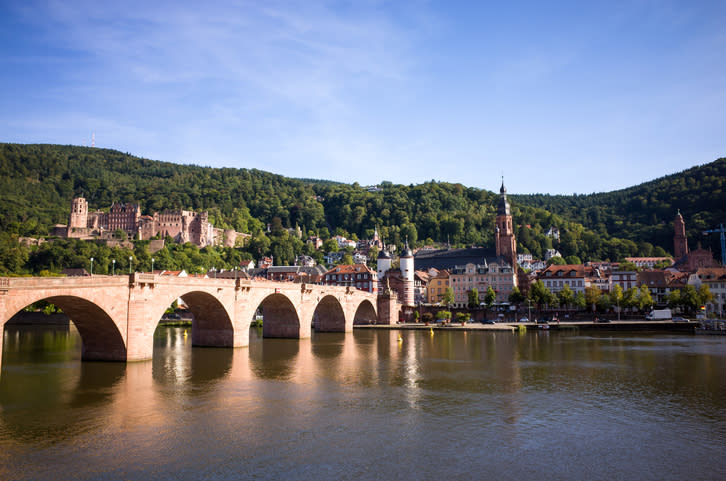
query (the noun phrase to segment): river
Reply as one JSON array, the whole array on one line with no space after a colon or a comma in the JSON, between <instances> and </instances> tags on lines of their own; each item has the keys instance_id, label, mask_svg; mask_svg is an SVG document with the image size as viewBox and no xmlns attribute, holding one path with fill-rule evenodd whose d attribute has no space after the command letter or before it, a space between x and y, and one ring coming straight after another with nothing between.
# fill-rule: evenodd
<instances>
[{"instance_id":1,"label":"river","mask_svg":"<svg viewBox=\"0 0 726 481\"><path fill-rule=\"evenodd\" d=\"M305 340L265 339L252 329L249 348L192 348L189 328L157 328L153 361L124 364L80 361L81 341L76 329L6 325L0 383L0 480L139 480L158 479L181 480L447 480L480 479L513 480L639 480L726 479L726 337L647 333L587 332L447 332L360 330L347 334L316 334Z\"/></svg>"}]
</instances>

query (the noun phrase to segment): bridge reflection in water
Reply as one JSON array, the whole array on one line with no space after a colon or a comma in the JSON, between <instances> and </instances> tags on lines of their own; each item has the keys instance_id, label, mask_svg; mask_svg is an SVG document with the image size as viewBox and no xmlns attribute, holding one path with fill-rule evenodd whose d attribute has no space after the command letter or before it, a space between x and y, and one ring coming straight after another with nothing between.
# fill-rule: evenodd
<instances>
[{"instance_id":1,"label":"bridge reflection in water","mask_svg":"<svg viewBox=\"0 0 726 481\"><path fill-rule=\"evenodd\" d=\"M5 361L0 378L0 479L55 479L69 476L79 479L148 479L151 472L170 479L563 479L725 479L726 467L723 452L726 436L725 337L666 334L543 332L439 332L359 330L353 333L318 333L301 340L263 338L261 330L249 330L249 349L192 348L189 328L160 328L155 332L153 360L125 364L83 362L79 334L73 326L64 330L43 327L9 326L5 333Z\"/></svg>"}]
</instances>

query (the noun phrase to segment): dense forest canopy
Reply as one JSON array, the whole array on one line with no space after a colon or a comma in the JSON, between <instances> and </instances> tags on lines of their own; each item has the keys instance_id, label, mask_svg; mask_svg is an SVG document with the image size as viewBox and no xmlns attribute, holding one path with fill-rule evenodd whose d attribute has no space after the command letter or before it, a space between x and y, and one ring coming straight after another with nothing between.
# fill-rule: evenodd
<instances>
[{"instance_id":1,"label":"dense forest canopy","mask_svg":"<svg viewBox=\"0 0 726 481\"><path fill-rule=\"evenodd\" d=\"M611 192L569 196L540 194L512 196L513 202L546 210L558 216L580 224L601 235L608 235L634 241L640 246L650 244L672 250L673 232L673 219L679 210L684 217L688 236L693 249L700 242L718 252L717 234L707 237L702 236L703 231L715 228L720 224L726 224L726 158L721 158L711 163L696 167L629 188Z\"/></svg>"},{"instance_id":2,"label":"dense forest canopy","mask_svg":"<svg viewBox=\"0 0 726 481\"><path fill-rule=\"evenodd\" d=\"M273 253L278 262L293 262L295 254L312 253L307 245L282 228L302 227L304 235L318 235L325 239L337 233L355 238L369 238L376 226L387 243L402 245L406 238L413 247L436 242L460 246L477 245L492 246L498 194L461 185L434 181L409 186L383 182L375 193L358 186L311 179L293 179L253 169L213 168L148 160L112 150L71 146L0 144L0 197L3 207L0 222L3 245L12 246L11 238L47 235L54 224L67 224L71 198L84 195L91 209L108 209L113 202L139 203L144 214L170 209L207 210L215 227L230 228L254 235L240 255L255 258ZM672 250L672 220L678 208L683 213L692 243L696 237L715 247L718 236L703 237L699 232L726 220L726 194L724 190L726 158L622 191L584 196L510 195L519 252L531 252L535 258L542 258L546 249L556 248L569 260L616 260L635 255L664 255ZM553 226L560 229L560 241L544 234ZM42 262L35 262L32 271L42 268ZM235 257L226 252L230 264Z\"/></svg>"}]
</instances>

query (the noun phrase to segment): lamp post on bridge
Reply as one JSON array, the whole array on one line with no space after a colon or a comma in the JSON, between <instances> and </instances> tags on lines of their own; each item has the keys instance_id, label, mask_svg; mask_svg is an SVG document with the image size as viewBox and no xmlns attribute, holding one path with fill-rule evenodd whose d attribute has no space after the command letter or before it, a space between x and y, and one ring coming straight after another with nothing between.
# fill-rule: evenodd
<instances>
[{"instance_id":1,"label":"lamp post on bridge","mask_svg":"<svg viewBox=\"0 0 726 481\"><path fill-rule=\"evenodd\" d=\"M112 262L112 275L116 276L115 275L115 267L116 259L113 259Z\"/></svg>"},{"instance_id":2,"label":"lamp post on bridge","mask_svg":"<svg viewBox=\"0 0 726 481\"><path fill-rule=\"evenodd\" d=\"M151 272L153 275L154 269L154 264L155 260L152 256L151 261Z\"/></svg>"},{"instance_id":3,"label":"lamp post on bridge","mask_svg":"<svg viewBox=\"0 0 726 481\"><path fill-rule=\"evenodd\" d=\"M129 275L133 274L132 273L132 263L133 257L131 256L129 256Z\"/></svg>"},{"instance_id":4,"label":"lamp post on bridge","mask_svg":"<svg viewBox=\"0 0 726 481\"><path fill-rule=\"evenodd\" d=\"M94 259L92 256L90 259L90 275L93 276L93 265Z\"/></svg>"}]
</instances>

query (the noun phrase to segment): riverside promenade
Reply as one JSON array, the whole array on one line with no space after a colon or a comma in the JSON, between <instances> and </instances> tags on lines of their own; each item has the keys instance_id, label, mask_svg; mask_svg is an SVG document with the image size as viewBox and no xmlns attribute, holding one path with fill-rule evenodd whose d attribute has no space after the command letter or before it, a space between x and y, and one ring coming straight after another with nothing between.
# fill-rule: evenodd
<instances>
[{"instance_id":1,"label":"riverside promenade","mask_svg":"<svg viewBox=\"0 0 726 481\"><path fill-rule=\"evenodd\" d=\"M354 329L415 330L431 330L438 331L443 330L476 331L518 331L524 327L527 331L554 330L586 330L609 331L650 331L667 332L694 333L699 322L691 321L683 322L663 321L628 320L603 322L583 321L552 322L547 324L537 324L533 322L505 322L490 324L485 324L477 322L469 322L462 325L460 322L438 323L402 323L390 325L369 324L363 325L355 325Z\"/></svg>"}]
</instances>

